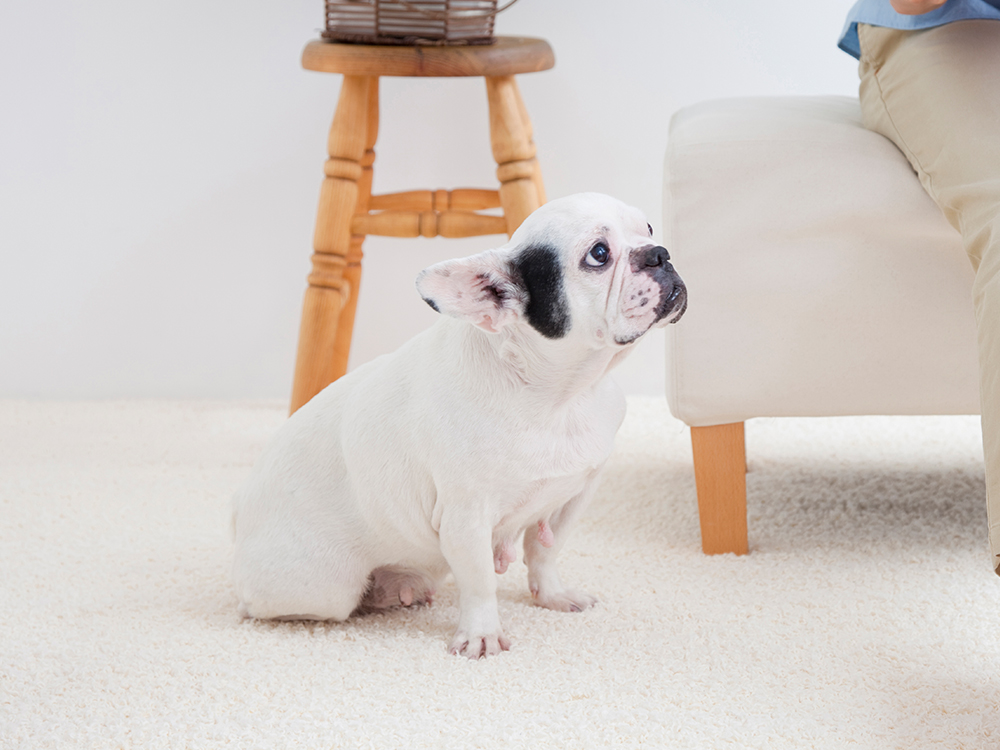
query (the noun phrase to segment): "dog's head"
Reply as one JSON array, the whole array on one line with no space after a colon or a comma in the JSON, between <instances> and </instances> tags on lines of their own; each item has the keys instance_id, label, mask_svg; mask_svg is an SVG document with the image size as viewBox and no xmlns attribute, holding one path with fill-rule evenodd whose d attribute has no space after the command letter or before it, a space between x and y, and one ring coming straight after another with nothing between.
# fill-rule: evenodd
<instances>
[{"instance_id":1,"label":"dog's head","mask_svg":"<svg viewBox=\"0 0 1000 750\"><path fill-rule=\"evenodd\" d=\"M652 230L642 212L608 196L588 192L551 201L530 215L504 246L466 258L442 262L425 269L417 278L417 289L425 301L438 312L467 320L492 334L522 322L545 338L586 337L593 346L628 346L655 325L676 322L686 309L688 292L673 268L667 250L652 241Z\"/></svg>"}]
</instances>

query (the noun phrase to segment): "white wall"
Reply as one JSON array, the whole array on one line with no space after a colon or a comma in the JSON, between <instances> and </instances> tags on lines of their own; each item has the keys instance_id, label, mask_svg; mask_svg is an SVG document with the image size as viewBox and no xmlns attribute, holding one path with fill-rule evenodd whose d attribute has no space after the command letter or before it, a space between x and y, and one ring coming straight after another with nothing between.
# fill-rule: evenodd
<instances>
[{"instance_id":1,"label":"white wall","mask_svg":"<svg viewBox=\"0 0 1000 750\"><path fill-rule=\"evenodd\" d=\"M288 397L326 138L340 77L302 71L298 61L301 48L322 26L322 0L173 0L169 3L116 0L93 2L10 0L0 4L0 397ZM555 70L521 77L550 198L589 189L607 192L644 209L656 230L660 225L661 175L669 115L682 106L715 96L856 93L856 64L834 45L850 0L822 3L782 0L752 4L736 0L522 0L497 20L497 33L545 36L557 54ZM375 191L495 185L488 137L485 95L481 80L384 79ZM465 240L400 240L369 238L351 366L390 350L435 318L413 290L413 278L426 264L484 249L500 238ZM619 372L619 380L632 394L662 392L664 339L658 330Z\"/></svg>"}]
</instances>

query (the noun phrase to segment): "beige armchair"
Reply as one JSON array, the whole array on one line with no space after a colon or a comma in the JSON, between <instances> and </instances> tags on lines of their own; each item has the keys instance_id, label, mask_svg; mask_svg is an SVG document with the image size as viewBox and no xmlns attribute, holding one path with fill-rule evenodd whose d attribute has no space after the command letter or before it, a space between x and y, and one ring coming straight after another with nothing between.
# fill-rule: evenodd
<instances>
[{"instance_id":1,"label":"beige armchair","mask_svg":"<svg viewBox=\"0 0 1000 750\"><path fill-rule=\"evenodd\" d=\"M665 242L690 291L690 308L682 321L668 330L667 395L672 414L691 426L703 548L706 553L747 552L744 422L754 417L979 413L975 326L971 301L972 270L958 235L926 194L904 156L888 140L862 127L858 101L845 97L741 98L706 102L682 110L672 118L665 168Z\"/></svg>"}]
</instances>

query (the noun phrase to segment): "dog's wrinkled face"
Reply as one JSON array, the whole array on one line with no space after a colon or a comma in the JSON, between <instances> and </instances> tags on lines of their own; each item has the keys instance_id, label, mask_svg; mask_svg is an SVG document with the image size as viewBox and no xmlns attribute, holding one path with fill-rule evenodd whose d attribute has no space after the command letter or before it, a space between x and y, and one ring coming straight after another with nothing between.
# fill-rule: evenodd
<instances>
[{"instance_id":1,"label":"dog's wrinkled face","mask_svg":"<svg viewBox=\"0 0 1000 750\"><path fill-rule=\"evenodd\" d=\"M417 279L418 292L438 312L465 319L492 333L521 320L548 339L585 338L591 346L627 346L655 325L676 322L687 308L687 289L670 264L668 250L652 242L652 230L641 212L607 196L588 192L548 202L528 217L505 246L470 257L441 263L424 270Z\"/></svg>"}]
</instances>

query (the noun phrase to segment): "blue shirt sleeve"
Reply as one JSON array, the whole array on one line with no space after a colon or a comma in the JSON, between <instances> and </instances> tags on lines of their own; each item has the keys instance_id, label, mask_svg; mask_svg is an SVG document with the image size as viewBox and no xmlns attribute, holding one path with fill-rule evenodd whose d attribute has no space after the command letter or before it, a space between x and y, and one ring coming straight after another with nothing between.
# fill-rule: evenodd
<instances>
[{"instance_id":1,"label":"blue shirt sleeve","mask_svg":"<svg viewBox=\"0 0 1000 750\"><path fill-rule=\"evenodd\" d=\"M949 0L941 7L928 13L919 15L906 15L898 13L892 8L889 0L858 0L849 12L838 42L838 47L859 60L861 52L856 26L860 23L897 29L916 30L929 28L961 20L982 19L1000 20L1000 0Z\"/></svg>"}]
</instances>

